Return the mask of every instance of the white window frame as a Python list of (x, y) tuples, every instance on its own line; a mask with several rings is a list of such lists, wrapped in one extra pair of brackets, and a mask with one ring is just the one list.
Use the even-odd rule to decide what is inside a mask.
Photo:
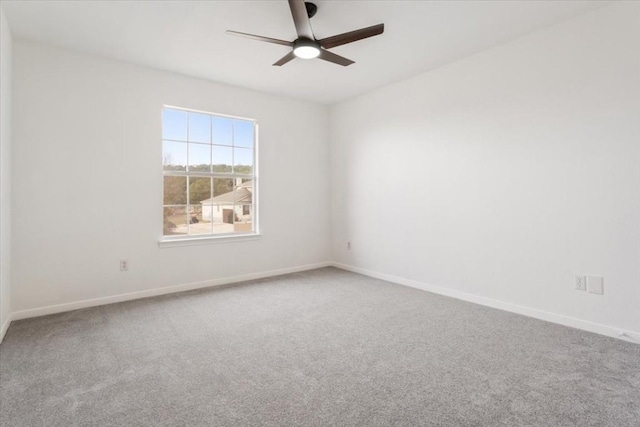
[[(260, 239), (259, 218), (259, 189), (258, 134), (259, 128), (257, 120), (249, 118), (186, 108), (169, 105), (163, 105), (161, 111), (161, 124), (164, 110), (169, 109), (226, 118), (253, 122), (254, 127), (253, 138), (253, 171), (251, 176), (240, 174), (214, 172), (164, 171), (164, 150), (161, 150), (162, 158), (160, 163), (161, 175), (163, 182), (161, 190), (161, 224), (164, 224), (164, 176), (185, 176), (187, 180), (187, 206), (189, 206), (189, 177), (204, 177), (230, 179), (244, 179), (251, 178), (253, 182), (252, 206), (253, 212), (252, 219), (253, 231), (212, 234), (192, 235), (164, 235), (164, 226), (161, 227), (162, 233), (159, 243), (159, 247), (168, 247), (240, 241)], [(188, 168), (188, 154), (187, 156), (187, 170)], [(165, 139), (161, 138), (162, 145)], [(232, 156), (232, 164), (235, 163)], [(215, 197), (212, 192), (211, 197)], [(178, 141), (188, 143), (186, 141)]]

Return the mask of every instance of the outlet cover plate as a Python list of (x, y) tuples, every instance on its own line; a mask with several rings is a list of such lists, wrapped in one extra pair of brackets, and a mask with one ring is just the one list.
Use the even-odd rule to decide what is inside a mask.
[(575, 288), (576, 290), (585, 291), (587, 290), (587, 281), (586, 276), (582, 276), (576, 275), (575, 278)]
[(588, 292), (594, 294), (603, 295), (604, 291), (604, 281), (603, 277), (595, 276), (587, 276), (587, 286)]

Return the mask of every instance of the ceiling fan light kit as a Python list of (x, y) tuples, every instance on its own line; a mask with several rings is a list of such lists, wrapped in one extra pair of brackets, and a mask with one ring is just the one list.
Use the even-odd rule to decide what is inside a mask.
[(315, 15), (317, 8), (315, 4), (301, 0), (288, 0), (298, 38), (292, 42), (251, 34), (227, 30), (227, 34), (250, 38), (256, 40), (289, 47), (293, 50), (276, 62), (273, 66), (281, 66), (295, 58), (310, 59), (317, 58), (343, 66), (351, 65), (355, 62), (329, 51), (329, 49), (384, 33), (384, 24), (380, 24), (317, 40), (314, 35), (310, 23), (310, 18)]
[(321, 51), (321, 46), (317, 41), (308, 39), (302, 39), (302, 38), (295, 41), (293, 45), (293, 52), (296, 57), (304, 59), (311, 59), (315, 58), (319, 56)]

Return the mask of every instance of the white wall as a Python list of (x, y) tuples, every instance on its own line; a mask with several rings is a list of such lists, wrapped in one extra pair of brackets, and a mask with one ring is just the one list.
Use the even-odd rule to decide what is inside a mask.
[[(458, 293), (486, 298), (630, 331), (640, 330), (640, 4), (629, 2), (607, 7), (333, 107), (330, 112), (333, 216), (333, 252), (336, 262)], [(604, 297), (573, 290), (574, 273), (601, 275), (606, 279)], [(346, 249), (347, 241), (352, 240), (352, 251)]]
[[(13, 219), (14, 235), (12, 304), (14, 312), (90, 299), (325, 262), (330, 260), (328, 157), (328, 107), (311, 104), (85, 55), (18, 40), (14, 44), (14, 92)], [(182, 247), (158, 248), (158, 240), (162, 233), (161, 109), (164, 104), (258, 119), (260, 127), (260, 224), (263, 235), (260, 240)], [(127, 258), (131, 264), (129, 272), (119, 272), (119, 260)]]
[(0, 340), (1, 342), (8, 327), (11, 307), (10, 300), (11, 260), (11, 171), (10, 159), (11, 155), (11, 140), (12, 136), (11, 127), (12, 83), (12, 36), (3, 10), (0, 4)]

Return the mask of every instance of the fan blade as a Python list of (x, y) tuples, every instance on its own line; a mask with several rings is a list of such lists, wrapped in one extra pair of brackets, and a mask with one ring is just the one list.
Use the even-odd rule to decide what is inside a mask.
[(272, 65), (275, 66), (281, 66), (287, 63), (295, 58), (295, 56), (293, 52), (290, 52), (282, 58)]
[(293, 43), (288, 41), (271, 38), (262, 36), (245, 33), (229, 30), (227, 30), (226, 33), (232, 35), (244, 37), (260, 41), (276, 44), (292, 47)]
[(310, 22), (304, 0), (288, 0), (297, 34), (299, 38), (302, 37), (310, 39), (315, 40), (310, 23)]
[(328, 49), (349, 43), (381, 34), (384, 32), (384, 23), (352, 31), (318, 40), (323, 48)]
[(323, 49), (322, 48), (318, 57), (319, 58), (329, 62), (344, 66), (348, 66), (354, 63), (354, 61), (348, 59), (331, 52)]

